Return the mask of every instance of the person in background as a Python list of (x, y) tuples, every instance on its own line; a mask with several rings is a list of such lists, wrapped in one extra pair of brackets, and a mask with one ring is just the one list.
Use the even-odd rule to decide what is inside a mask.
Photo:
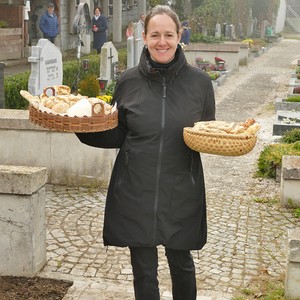
[(146, 16), (146, 14), (142, 13), (140, 16), (138, 23), (138, 26), (141, 26), (141, 28), (144, 28), (144, 24)]
[(55, 42), (56, 36), (58, 35), (59, 31), (58, 19), (57, 16), (54, 11), (54, 4), (50, 2), (50, 3), (47, 4), (47, 11), (42, 15), (39, 23), (39, 27), (42, 32), (45, 39), (47, 39), (54, 44)]
[(92, 19), (93, 42), (93, 48), (96, 49), (98, 54), (101, 53), (101, 49), (103, 45), (107, 40), (107, 30), (108, 26), (107, 23), (107, 19), (102, 13), (102, 9), (99, 7), (95, 7), (94, 11), (94, 15)]
[(126, 36), (127, 38), (133, 36), (134, 32), (133, 21), (129, 21), (126, 31)]
[(188, 23), (187, 21), (183, 21), (181, 25), (182, 27), (182, 33), (180, 42), (186, 45), (188, 45), (190, 42), (190, 34), (191, 34), (189, 26), (188, 28)]
[(195, 300), (197, 295), (195, 267), (191, 250), (199, 250), (205, 245), (207, 236), (206, 199), (203, 171), (200, 154), (189, 148), (183, 140), (183, 127), (193, 127), (195, 122), (215, 120), (215, 100), (213, 87), (210, 78), (203, 71), (188, 64), (182, 48), (179, 44), (181, 36), (180, 23), (178, 17), (170, 7), (165, 5), (157, 5), (146, 16), (143, 37), (145, 45), (139, 61), (139, 65), (123, 72), (118, 79), (112, 102), (118, 106), (118, 127), (107, 131), (91, 133), (75, 133), (80, 141), (90, 146), (102, 148), (119, 148), (109, 184), (106, 203), (103, 233), (104, 246), (129, 247), (132, 267), (135, 300), (160, 300), (158, 276), (158, 246), (164, 247), (171, 274), (173, 300)]

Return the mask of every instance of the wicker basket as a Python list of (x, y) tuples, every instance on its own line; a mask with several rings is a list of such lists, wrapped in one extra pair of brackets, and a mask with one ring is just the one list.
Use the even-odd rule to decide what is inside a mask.
[(104, 114), (104, 107), (101, 102), (102, 110), (98, 115), (94, 113), (94, 106), (92, 110), (93, 114), (91, 117), (70, 117), (66, 115), (57, 115), (50, 113), (44, 112), (35, 108), (31, 104), (29, 107), (29, 117), (30, 121), (40, 126), (47, 128), (51, 130), (63, 132), (93, 132), (104, 131), (115, 128), (118, 124), (118, 110), (112, 113), (107, 115)]
[(222, 134), (203, 132), (194, 130), (190, 127), (186, 127), (183, 131), (183, 137), (186, 144), (189, 147), (193, 150), (199, 152), (219, 155), (230, 156), (240, 156), (249, 153), (254, 147), (258, 138), (254, 135), (238, 134)]

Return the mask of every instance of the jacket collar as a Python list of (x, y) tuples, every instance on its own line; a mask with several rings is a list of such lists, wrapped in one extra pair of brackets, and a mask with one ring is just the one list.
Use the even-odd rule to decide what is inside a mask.
[(167, 68), (153, 68), (150, 62), (150, 55), (148, 50), (144, 45), (143, 51), (142, 51), (138, 68), (144, 78), (149, 81), (161, 81), (163, 76), (168, 84), (169, 83), (173, 81), (174, 79), (178, 74), (187, 64), (187, 62), (183, 51), (180, 45), (178, 45), (175, 56), (176, 61)]

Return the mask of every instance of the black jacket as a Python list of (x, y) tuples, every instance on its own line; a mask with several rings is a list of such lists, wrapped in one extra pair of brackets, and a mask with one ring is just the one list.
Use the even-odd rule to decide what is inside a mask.
[(163, 245), (169, 248), (183, 250), (201, 249), (206, 241), (206, 207), (203, 171), (199, 153), (193, 151), (186, 146), (183, 139), (183, 127), (190, 126), (200, 120), (215, 120), (215, 103), (213, 89), (210, 78), (200, 70), (189, 65), (186, 60), (182, 49), (178, 47), (175, 64), (165, 70), (155, 70), (149, 66), (148, 50), (144, 49), (138, 66), (125, 71), (118, 80), (114, 99), (117, 103), (119, 114), (119, 124), (117, 128), (105, 132), (77, 134), (78, 138), (88, 145), (105, 148), (120, 148), (113, 170), (107, 196), (103, 236), (105, 245), (124, 246), (145, 246)]
[(96, 49), (100, 49), (107, 40), (107, 27), (108, 29), (107, 19), (102, 13), (96, 21), (95, 15), (92, 19), (92, 26), (94, 26), (98, 27), (98, 31), (93, 31), (93, 48)]

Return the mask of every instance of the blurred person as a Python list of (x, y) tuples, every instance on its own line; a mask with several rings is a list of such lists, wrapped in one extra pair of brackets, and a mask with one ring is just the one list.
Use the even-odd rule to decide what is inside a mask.
[(102, 13), (102, 9), (99, 7), (95, 7), (94, 11), (94, 15), (92, 19), (93, 42), (93, 48), (97, 50), (97, 54), (101, 54), (101, 49), (103, 45), (107, 40), (107, 30), (108, 26), (107, 23), (107, 19)]
[(188, 45), (190, 42), (190, 34), (191, 34), (189, 26), (188, 27), (188, 23), (187, 21), (183, 21), (181, 25), (182, 27), (182, 33), (180, 42), (186, 45)]
[(134, 32), (134, 26), (133, 21), (129, 21), (126, 31), (126, 36), (127, 38), (133, 36)]
[(50, 1), (47, 5), (47, 11), (42, 15), (39, 23), (39, 27), (43, 34), (43, 37), (48, 40), (54, 44), (55, 42), (56, 36), (58, 35), (59, 31), (58, 19), (57, 16), (54, 11), (54, 4)]

